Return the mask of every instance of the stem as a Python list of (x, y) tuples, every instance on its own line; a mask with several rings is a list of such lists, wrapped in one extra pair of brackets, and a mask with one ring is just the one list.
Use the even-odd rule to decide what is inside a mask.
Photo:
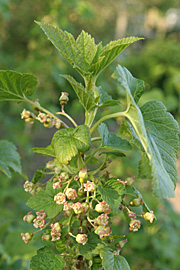
[(100, 137), (93, 137), (95, 138), (91, 138), (91, 142), (102, 140), (102, 138)]
[(99, 119), (94, 125), (91, 129), (90, 132), (92, 134), (96, 128), (97, 128), (100, 123), (108, 119), (114, 118), (122, 116), (125, 116), (126, 115), (126, 111), (122, 112), (114, 113), (113, 114), (107, 115)]
[(77, 125), (75, 121), (66, 113), (64, 111), (62, 112), (58, 112), (54, 114), (59, 114), (64, 116), (70, 120), (75, 127), (77, 127)]
[(33, 107), (35, 107), (41, 111), (45, 112), (46, 113), (52, 117), (53, 118), (59, 121), (60, 120), (66, 129), (67, 127), (68, 129), (68, 125), (67, 125), (61, 120), (52, 113), (50, 112), (46, 109), (30, 100), (24, 96), (24, 101), (28, 103)]

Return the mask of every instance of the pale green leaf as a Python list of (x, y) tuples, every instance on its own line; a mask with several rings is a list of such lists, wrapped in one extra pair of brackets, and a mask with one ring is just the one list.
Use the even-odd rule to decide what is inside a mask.
[(65, 164), (69, 161), (80, 152), (84, 153), (89, 150), (89, 149), (91, 145), (91, 141), (90, 132), (88, 127), (84, 125), (81, 125), (74, 129), (70, 128), (59, 130), (54, 134), (51, 144), (54, 149), (55, 154), (57, 159), (61, 164)]
[(14, 144), (8, 141), (4, 140), (0, 140), (0, 169), (7, 177), (11, 178), (11, 173), (10, 169), (17, 173), (22, 174), (21, 167), (20, 157)]
[[(118, 66), (114, 75), (115, 78), (119, 80), (122, 86), (126, 89), (127, 97), (127, 103), (128, 107), (125, 116), (130, 122), (144, 149), (148, 157), (152, 172), (153, 191), (156, 196), (167, 197), (174, 197), (174, 192), (175, 184), (177, 180), (176, 155), (179, 145), (179, 140), (178, 136), (179, 130), (178, 125), (171, 114), (166, 112), (165, 106), (160, 102), (156, 101), (152, 101), (147, 103), (140, 109), (136, 104), (133, 97), (127, 78), (122, 79), (122, 70), (121, 66)], [(124, 76), (127, 76), (127, 73), (124, 73)], [(137, 90), (137, 94), (138, 96), (138, 88)], [(141, 92), (141, 88), (139, 91)]]
[(55, 153), (54, 150), (50, 144), (49, 146), (48, 146), (44, 148), (40, 148), (36, 147), (31, 149), (30, 151), (35, 152), (33, 153), (39, 154), (45, 156), (55, 157)]
[(102, 248), (101, 254), (100, 252), (102, 259), (102, 265), (104, 268), (104, 270), (111, 270), (109, 269), (116, 270), (130, 270), (129, 264), (127, 262), (125, 258), (119, 255), (114, 255), (111, 249), (107, 247), (106, 246), (103, 250)]
[(63, 269), (65, 262), (65, 260), (61, 257), (59, 255), (55, 255), (51, 248), (50, 248), (46, 246), (37, 251), (37, 255), (33, 256), (30, 263), (30, 269), (33, 270), (54, 270), (58, 269), (59, 270)]
[(113, 41), (112, 41), (104, 47), (102, 48), (101, 49), (100, 53), (99, 53), (97, 62), (92, 65), (90, 69), (91, 72), (96, 76), (108, 66), (123, 50), (131, 44), (141, 39), (142, 38), (132, 37), (127, 37), (129, 38), (124, 38), (119, 40)]
[(69, 63), (80, 72), (83, 76), (89, 74), (89, 66), (92, 61), (97, 49), (93, 38), (89, 35), (83, 31), (81, 33), (77, 39), (76, 41), (73, 36), (69, 33), (65, 31), (63, 31), (59, 28), (45, 23), (37, 22), (45, 33), (54, 46), (56, 47)]
[(58, 205), (54, 200), (54, 196), (58, 193), (56, 189), (53, 189), (52, 183), (50, 182), (48, 182), (46, 186), (46, 189), (41, 191), (34, 195), (30, 197), (26, 204), (28, 206), (37, 211), (39, 211), (42, 209), (47, 214), (47, 218), (54, 218), (59, 213), (62, 211), (63, 207), (62, 205)]
[(6, 101), (4, 100), (10, 101), (14, 101), (18, 102), (23, 101), (24, 97), (24, 95), (30, 96), (36, 91), (37, 85), (37, 78), (30, 74), (25, 74), (7, 70), (8, 71), (0, 71), (0, 101)]
[(76, 82), (76, 80), (72, 77), (68, 75), (63, 75), (61, 76), (68, 80), (69, 84), (70, 83), (79, 99), (79, 101), (83, 106), (86, 111), (90, 111), (91, 110), (95, 107), (97, 106), (95, 100), (94, 96), (84, 88), (84, 86), (80, 83)]
[(103, 141), (102, 146), (110, 148), (115, 150), (126, 151), (131, 150), (131, 146), (129, 142), (127, 140), (123, 139), (115, 134), (111, 132), (109, 132), (107, 127), (105, 123), (101, 123), (98, 127), (98, 130), (101, 136), (102, 140)]
[(102, 186), (103, 185), (98, 185), (98, 189), (100, 193), (102, 198), (109, 206), (111, 208), (115, 211), (118, 211), (119, 209), (119, 207), (122, 201), (122, 195), (123, 195), (125, 190), (124, 186), (119, 180), (115, 179), (110, 179)]

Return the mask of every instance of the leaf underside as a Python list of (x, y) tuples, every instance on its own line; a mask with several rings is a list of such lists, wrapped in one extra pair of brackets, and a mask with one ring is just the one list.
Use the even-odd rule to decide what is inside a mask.
[(138, 96), (138, 100), (142, 94), (142, 90), (141, 86), (132, 93), (131, 90), (131, 84), (128, 84), (130, 74), (123, 68), (119, 64), (113, 76), (120, 82), (122, 87), (126, 90), (127, 98), (127, 102), (128, 108), (126, 114), (127, 119), (131, 124), (134, 132), (139, 139), (145, 151), (149, 161), (151, 167), (151, 171), (154, 195), (162, 197), (173, 197), (175, 185), (177, 181), (176, 154), (178, 150), (179, 144), (179, 137), (178, 139), (179, 128), (177, 123), (171, 114), (167, 112), (165, 106), (161, 102), (157, 101), (150, 101), (143, 105), (141, 109), (137, 106), (134, 98)]

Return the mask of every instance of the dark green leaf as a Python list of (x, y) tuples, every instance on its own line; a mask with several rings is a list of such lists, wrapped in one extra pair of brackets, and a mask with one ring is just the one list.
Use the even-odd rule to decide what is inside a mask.
[(30, 269), (33, 270), (54, 270), (59, 269), (59, 270), (63, 269), (65, 262), (65, 260), (61, 257), (59, 255), (55, 255), (52, 250), (48, 247), (45, 246), (37, 251), (37, 255), (33, 256), (30, 263)]
[(101, 107), (113, 106), (120, 105), (121, 103), (121, 102), (117, 100), (113, 100), (111, 96), (106, 92), (105, 92), (101, 86), (100, 87), (96, 87), (98, 91), (98, 93), (100, 97), (99, 104), (97, 104)]
[(51, 182), (48, 182), (46, 186), (46, 190), (43, 190), (39, 192), (31, 197), (30, 198), (26, 204), (28, 206), (37, 211), (40, 211), (41, 209), (46, 212), (47, 216), (47, 218), (54, 218), (59, 213), (62, 211), (63, 207), (62, 205), (58, 205), (54, 200), (54, 196), (58, 193), (56, 189), (54, 190)]
[(127, 140), (123, 139), (115, 134), (111, 132), (109, 132), (107, 127), (105, 123), (101, 123), (98, 127), (98, 130), (100, 134), (103, 141), (102, 147), (103, 146), (116, 150), (125, 151), (131, 150), (131, 146), (129, 142)]
[(89, 92), (85, 89), (81, 83), (76, 82), (74, 78), (68, 75), (61, 76), (68, 80), (69, 84), (70, 83), (79, 99), (79, 101), (83, 106), (85, 110), (89, 111), (93, 109), (93, 108), (97, 106), (95, 100), (94, 96)]
[(102, 261), (102, 265), (104, 268), (104, 270), (111, 270), (109, 269), (116, 270), (130, 270), (129, 264), (127, 262), (125, 258), (119, 255), (114, 255), (111, 249), (106, 247), (101, 251), (101, 257), (103, 257)]
[(106, 202), (109, 206), (111, 208), (115, 211), (118, 211), (119, 209), (119, 207), (122, 201), (122, 195), (124, 194), (125, 190), (124, 186), (121, 182), (116, 179), (111, 179), (106, 182), (104, 186), (100, 185), (98, 185), (98, 189), (101, 195), (102, 199), (106, 201)]
[(37, 169), (31, 181), (31, 182), (35, 184), (44, 178), (45, 174), (46, 168), (40, 167), (42, 168)]
[(10, 101), (14, 101), (19, 102), (24, 100), (24, 95), (30, 96), (36, 91), (37, 85), (37, 78), (30, 74), (25, 74), (7, 70), (8, 71), (0, 71), (0, 101), (6, 101), (4, 100)]
[(80, 152), (85, 153), (89, 149), (91, 145), (91, 141), (90, 132), (88, 127), (84, 125), (81, 125), (74, 129), (72, 128), (62, 129), (64, 130), (59, 130), (54, 134), (51, 145), (54, 149), (55, 154), (57, 159), (60, 163), (66, 163), (71, 160), (71, 158), (75, 156)]
[(20, 174), (22, 174), (21, 168), (20, 157), (14, 144), (8, 141), (4, 140), (0, 140), (0, 169), (3, 173), (7, 175), (7, 177), (11, 178), (11, 173), (10, 169), (11, 169), (15, 172), (17, 172)]
[[(178, 125), (171, 114), (166, 112), (165, 106), (160, 102), (156, 101), (152, 101), (145, 104), (140, 110), (136, 104), (132, 95), (130, 85), (128, 84), (127, 73), (124, 73), (125, 78), (123, 80), (122, 77), (121, 66), (118, 66), (114, 75), (115, 78), (118, 79), (126, 90), (128, 107), (125, 114), (126, 118), (130, 121), (135, 134), (138, 136), (141, 143), (146, 153), (149, 160), (150, 165), (152, 169), (152, 173), (153, 191), (156, 196), (167, 197), (174, 197), (174, 192), (175, 184), (177, 180), (176, 155), (179, 145), (179, 140), (178, 136), (179, 130)], [(138, 96), (138, 92), (137, 90), (136, 96)]]
[(123, 157), (127, 156), (123, 153), (115, 151), (110, 151), (112, 152), (109, 151), (107, 152), (102, 152), (98, 155), (106, 154), (107, 155), (113, 155), (119, 157)]
[(31, 149), (30, 151), (34, 152), (34, 153), (46, 156), (55, 157), (55, 153), (54, 150), (50, 144), (49, 146), (48, 146), (44, 148), (40, 148), (36, 147)]

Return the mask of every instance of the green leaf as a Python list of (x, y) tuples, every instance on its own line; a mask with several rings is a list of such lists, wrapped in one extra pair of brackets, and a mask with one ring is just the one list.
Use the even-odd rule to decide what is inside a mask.
[(113, 155), (119, 157), (123, 157), (127, 156), (123, 153), (115, 151), (109, 151), (105, 152), (101, 152), (99, 155), (105, 154), (109, 156), (109, 155)]
[(98, 185), (98, 189), (101, 195), (102, 199), (106, 201), (106, 202), (109, 206), (111, 208), (115, 211), (117, 212), (121, 203), (122, 199), (122, 195), (124, 194), (125, 190), (124, 186), (121, 182), (116, 179), (111, 179), (106, 182), (104, 186), (100, 185)]
[(48, 270), (63, 269), (65, 262), (65, 260), (61, 257), (59, 255), (55, 255), (52, 250), (49, 247), (45, 246), (37, 251), (37, 255), (33, 256), (30, 263), (30, 269), (33, 270)]
[(46, 166), (45, 168), (41, 167), (42, 168), (37, 169), (31, 181), (31, 182), (35, 184), (44, 178), (46, 169)]
[(44, 148), (40, 148), (36, 147), (31, 149), (30, 151), (35, 152), (33, 153), (39, 154), (45, 156), (55, 157), (55, 153), (54, 150), (50, 144), (49, 146), (48, 146)]
[(15, 172), (22, 174), (21, 167), (20, 157), (14, 144), (8, 141), (4, 140), (0, 140), (0, 169), (7, 177), (11, 178), (11, 173), (10, 169), (11, 169)]
[(106, 68), (122, 51), (131, 44), (136, 41), (140, 40), (142, 38), (132, 37), (127, 37), (129, 38), (124, 38), (119, 40), (113, 41), (112, 41), (104, 47), (102, 48), (101, 46), (101, 49), (98, 55), (98, 57), (97, 62), (92, 65), (91, 66), (90, 71), (96, 76)]
[(129, 88), (133, 97), (135, 102), (138, 103), (138, 102), (140, 98), (144, 92), (144, 87), (145, 89), (144, 83), (145, 82), (139, 79), (134, 78), (132, 75), (126, 68), (119, 65), (118, 64), (118, 68), (116, 70), (116, 74), (114, 74), (114, 77), (117, 78), (120, 83), (120, 84), (126, 91), (127, 84)]
[(69, 161), (80, 152), (84, 153), (89, 150), (89, 149), (91, 145), (91, 141), (90, 132), (88, 127), (84, 125), (81, 125), (74, 129), (72, 128), (62, 129), (64, 130), (58, 130), (54, 135), (51, 144), (54, 149), (55, 154), (57, 159), (60, 163), (65, 164)]
[(24, 100), (24, 95), (30, 96), (36, 91), (37, 85), (37, 78), (30, 74), (25, 74), (7, 70), (8, 71), (0, 71), (0, 101), (14, 101), (19, 102)]
[(80, 83), (76, 82), (76, 80), (72, 77), (68, 75), (63, 75), (61, 76), (68, 80), (69, 84), (70, 83), (79, 99), (79, 101), (83, 106), (86, 111), (90, 111), (91, 110), (95, 107), (97, 106), (95, 100), (94, 96), (84, 88), (84, 86)]
[(102, 261), (102, 265), (104, 268), (104, 270), (110, 270), (108, 269), (117, 270), (130, 270), (129, 264), (127, 262), (125, 258), (119, 255), (114, 255), (111, 249), (106, 247), (101, 251), (101, 257), (103, 257)]
[(151, 179), (151, 168), (149, 162), (149, 161), (146, 154), (144, 152), (141, 154), (141, 158), (139, 162), (138, 171), (138, 177), (142, 179)]
[[(127, 78), (122, 79), (122, 70), (121, 66), (118, 66), (113, 76), (120, 81), (123, 86), (126, 90), (128, 107), (125, 116), (130, 122), (135, 133), (138, 137), (146, 153), (150, 163), (151, 169), (153, 187), (154, 195), (162, 197), (174, 197), (174, 190), (177, 179), (176, 158), (176, 154), (178, 150), (179, 146), (179, 137), (178, 139), (179, 128), (177, 123), (171, 114), (167, 112), (165, 106), (161, 102), (155, 101), (151, 101), (143, 105), (141, 109), (137, 106), (133, 97)], [(124, 73), (124, 76), (127, 76), (126, 73)], [(136, 96), (138, 96), (138, 89), (137, 92)]]
[[(96, 250), (98, 250), (97, 255), (99, 252), (99, 244), (102, 244), (102, 242), (99, 238), (95, 233), (92, 232), (87, 234), (88, 240), (86, 244), (85, 245), (79, 244), (78, 245), (79, 249), (79, 253), (87, 259), (89, 260), (91, 259), (93, 254), (96, 254)], [(101, 247), (102, 249), (102, 246)]]
[(105, 123), (101, 123), (98, 127), (98, 130), (103, 141), (102, 146), (110, 148), (115, 150), (126, 151), (131, 150), (131, 146), (129, 142), (127, 140), (123, 139), (115, 134), (108, 131), (108, 129)]
[(96, 87), (98, 91), (98, 93), (100, 97), (99, 104), (98, 103), (99, 107), (115, 106), (120, 105), (121, 103), (121, 102), (117, 100), (113, 100), (111, 96), (106, 92), (105, 92), (101, 86), (100, 87)]
[(58, 205), (54, 200), (54, 196), (58, 193), (57, 190), (54, 190), (51, 182), (48, 182), (46, 186), (46, 190), (43, 190), (39, 192), (31, 197), (30, 198), (26, 204), (28, 206), (37, 211), (39, 211), (42, 209), (47, 214), (47, 218), (54, 218), (59, 213), (62, 211), (63, 207), (62, 205)]
[(59, 51), (72, 66), (78, 70), (80, 74), (84, 76), (90, 73), (89, 71), (89, 67), (96, 53), (97, 47), (94, 42), (94, 39), (88, 34), (83, 31), (81, 33), (77, 39), (75, 40), (73, 36), (69, 33), (65, 31), (63, 31), (59, 28), (45, 23), (37, 22), (45, 33), (46, 34), (48, 38), (52, 43)]

